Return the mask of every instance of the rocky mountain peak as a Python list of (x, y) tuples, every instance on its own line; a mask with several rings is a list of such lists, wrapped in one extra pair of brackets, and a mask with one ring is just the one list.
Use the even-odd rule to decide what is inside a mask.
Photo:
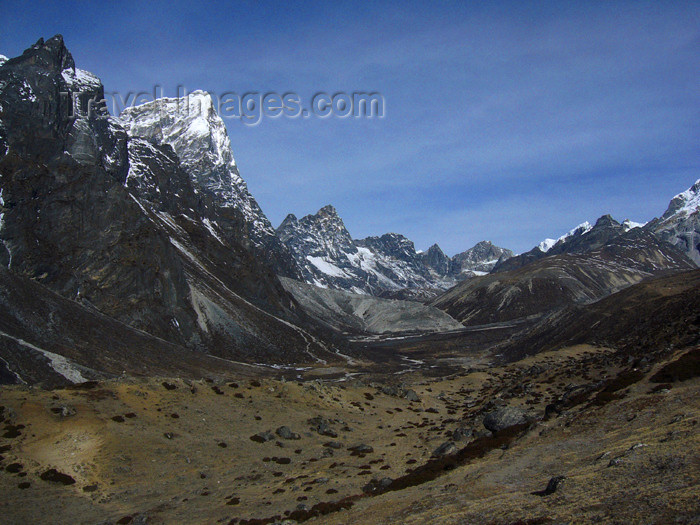
[(503, 261), (514, 256), (513, 251), (496, 246), (491, 241), (485, 240), (479, 242), (469, 249), (456, 255), (452, 259), (452, 266), (451, 273), (456, 276), (467, 273), (484, 273), (492, 270), (499, 260)]
[(593, 227), (594, 229), (598, 228), (611, 227), (616, 227), (622, 225), (617, 221), (609, 214), (605, 214), (598, 219)]
[[(156, 145), (172, 148), (202, 205), (205, 217), (225, 242), (232, 244), (243, 242), (257, 258), (268, 263), (278, 274), (293, 277), (299, 277), (298, 268), (287, 248), (279, 240), (272, 226), (249, 191), (237, 168), (225, 124), (217, 112), (212, 97), (206, 91), (195, 91), (179, 98), (163, 98), (134, 107), (128, 107), (121, 113), (119, 120), (133, 142), (140, 140)], [(133, 163), (128, 177), (132, 180), (145, 175), (138, 163)]]
[(62, 35), (58, 34), (45, 41), (42, 37), (33, 45), (24, 51), (21, 56), (6, 60), (11, 64), (30, 64), (40, 68), (49, 70), (60, 71), (67, 69), (75, 69), (75, 63), (71, 54), (65, 46)]
[[(296, 305), (274, 274), (285, 271), (268, 263), (286, 253), (293, 268), (297, 266), (242, 183), (235, 184), (238, 176), (225, 129), (206, 94), (200, 91), (191, 98), (200, 110), (193, 116), (173, 108), (178, 101), (165, 101), (155, 112), (141, 106), (125, 113), (127, 132), (117, 119), (92, 112), (73, 111), (74, 96), (100, 95), (104, 87), (96, 76), (76, 68), (60, 36), (38, 42), (20, 56), (6, 61), (0, 68), (0, 193), (3, 202), (0, 224), (0, 267), (9, 280), (30, 279), (38, 288), (72, 302), (69, 310), (89, 311), (93, 324), (80, 330), (101, 335), (105, 323), (124, 323), (183, 353), (194, 349), (228, 357), (278, 361), (294, 360), (307, 348), (325, 351), (293, 323), (301, 322)], [(60, 309), (43, 312), (47, 318), (66, 313)]]
[(443, 277), (449, 274), (451, 267), (451, 260), (443, 251), (438, 244), (433, 244), (427, 251), (420, 254), (422, 260), (424, 265), (435, 272), (439, 276)]
[(317, 213), (317, 215), (321, 217), (325, 217), (334, 218), (339, 217), (336, 209), (330, 204), (328, 204), (320, 209)]

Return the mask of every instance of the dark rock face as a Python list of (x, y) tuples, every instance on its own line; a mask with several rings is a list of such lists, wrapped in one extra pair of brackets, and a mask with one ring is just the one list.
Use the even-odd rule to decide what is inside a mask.
[[(45, 42), (41, 40), (19, 57), (5, 61), (0, 67), (0, 264), (9, 270), (8, 279), (25, 277), (71, 300), (182, 348), (204, 350), (220, 356), (283, 362), (313, 359), (306, 349), (317, 355), (328, 352), (317, 338), (292, 324), (310, 324), (274, 274), (295, 272), (293, 261), (281, 262), (286, 252), (238, 176), (224, 132), (217, 117), (209, 112), (204, 133), (177, 135), (187, 141), (150, 140), (151, 122), (141, 123), (137, 115), (130, 115), (126, 131), (122, 121), (109, 116), (104, 105), (102, 84), (93, 74), (77, 69), (60, 35)], [(203, 159), (195, 173), (191, 160), (199, 154)], [(212, 152), (214, 137), (217, 141), (217, 158)], [(221, 160), (228, 171), (217, 171)]]
[(437, 244), (433, 244), (426, 252), (420, 255), (424, 265), (440, 276), (446, 276), (450, 273), (451, 267), (451, 260), (442, 250)]
[(194, 316), (183, 307), (188, 293), (183, 269), (166, 236), (152, 228), (139, 206), (123, 188), (127, 170), (127, 152), (126, 133), (98, 106), (92, 115), (71, 115), (78, 112), (69, 96), (60, 96), (61, 92), (71, 94), (78, 87), (84, 95), (103, 99), (100, 82), (77, 69), (59, 35), (45, 43), (40, 41), (18, 58), (8, 60), (0, 69), (0, 103), (3, 107), (2, 120), (8, 150), (0, 159), (2, 182), (3, 215), (0, 237), (3, 247), (0, 263), (17, 273), (30, 277), (72, 299), (89, 303), (106, 313), (139, 328), (149, 328), (154, 335), (167, 338), (176, 337), (175, 323), (194, 333)]

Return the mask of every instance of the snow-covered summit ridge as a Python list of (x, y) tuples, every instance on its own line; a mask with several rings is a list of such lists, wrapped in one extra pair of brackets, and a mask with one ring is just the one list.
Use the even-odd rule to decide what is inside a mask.
[(662, 217), (663, 221), (675, 216), (687, 216), (697, 212), (700, 208), (700, 178), (689, 189), (676, 195), (671, 201), (668, 208)]
[(217, 112), (211, 96), (206, 91), (195, 91), (181, 98), (162, 98), (123, 110), (119, 118), (129, 136), (144, 139), (152, 142), (170, 145), (177, 155), (184, 169), (189, 173), (196, 191), (210, 195), (219, 208), (237, 208), (252, 226), (252, 239), (274, 236), (274, 229), (248, 190), (245, 182), (240, 176), (233, 156), (230, 139), (223, 121)]
[(290, 213), (277, 229), (277, 234), (290, 250), (301, 269), (306, 282), (319, 286), (375, 295), (399, 293), (403, 290), (419, 291), (424, 297), (432, 296), (452, 286), (458, 281), (490, 270), (500, 257), (511, 257), (513, 252), (498, 247), (489, 242), (484, 241), (450, 259), (436, 243), (426, 251), (417, 251), (413, 242), (402, 234), (392, 233), (360, 239), (353, 239), (336, 210), (328, 204), (316, 213), (299, 218)]
[(0, 54), (0, 66), (5, 63), (8, 59), (9, 58), (4, 55)]
[(582, 235), (590, 231), (593, 227), (587, 220), (565, 234), (561, 236), (557, 239), (548, 238), (539, 243), (537, 247), (543, 252), (546, 253), (553, 247), (560, 242), (562, 242), (571, 237), (575, 235)]

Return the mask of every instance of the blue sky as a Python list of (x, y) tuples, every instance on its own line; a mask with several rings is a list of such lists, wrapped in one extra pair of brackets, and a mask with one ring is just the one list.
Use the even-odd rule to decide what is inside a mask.
[(610, 212), (615, 218), (645, 221), (663, 213), (671, 197), (700, 178), (700, 1), (614, 2), (304, 2), (302, 7), (285, 2), (244, 1), (240, 2), (127, 2), (102, 6), (97, 2), (35, 2), (4, 0), (0, 25), (0, 53), (14, 57), (39, 38), (61, 33), (79, 66), (100, 76), (107, 92), (149, 90), (157, 83), (172, 95), (178, 85), (216, 92), (296, 92), (305, 100), (317, 92), (379, 91), (386, 99), (385, 119), (274, 119), (253, 127), (228, 119), (227, 125), (241, 174), (275, 226), (291, 211), (300, 217), (332, 202), (355, 237), (401, 232), (423, 249), (437, 241), (449, 255), (465, 249), (484, 238), (522, 252), (546, 237), (555, 237), (582, 222)]

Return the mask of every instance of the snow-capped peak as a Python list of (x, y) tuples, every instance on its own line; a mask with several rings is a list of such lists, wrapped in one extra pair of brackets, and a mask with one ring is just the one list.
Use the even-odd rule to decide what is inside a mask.
[(569, 238), (575, 235), (582, 235), (588, 232), (592, 229), (592, 225), (587, 221), (583, 222), (575, 228), (571, 230), (557, 239), (548, 238), (539, 243), (537, 247), (543, 252), (546, 253), (553, 247), (560, 242), (564, 241)]
[(0, 66), (5, 63), (8, 59), (9, 58), (4, 55), (0, 54)]
[(163, 98), (125, 109), (119, 117), (129, 136), (169, 145), (173, 148), (185, 170), (189, 173), (196, 191), (204, 192), (214, 197), (216, 205), (221, 208), (238, 208), (252, 227), (253, 239), (275, 235), (274, 230), (247, 189), (247, 185), (239, 175), (224, 122), (217, 113), (212, 98), (207, 92), (199, 90), (180, 98)]
[(700, 178), (689, 189), (676, 195), (671, 201), (668, 208), (662, 217), (662, 220), (666, 220), (673, 216), (687, 216), (698, 211), (700, 208)]

